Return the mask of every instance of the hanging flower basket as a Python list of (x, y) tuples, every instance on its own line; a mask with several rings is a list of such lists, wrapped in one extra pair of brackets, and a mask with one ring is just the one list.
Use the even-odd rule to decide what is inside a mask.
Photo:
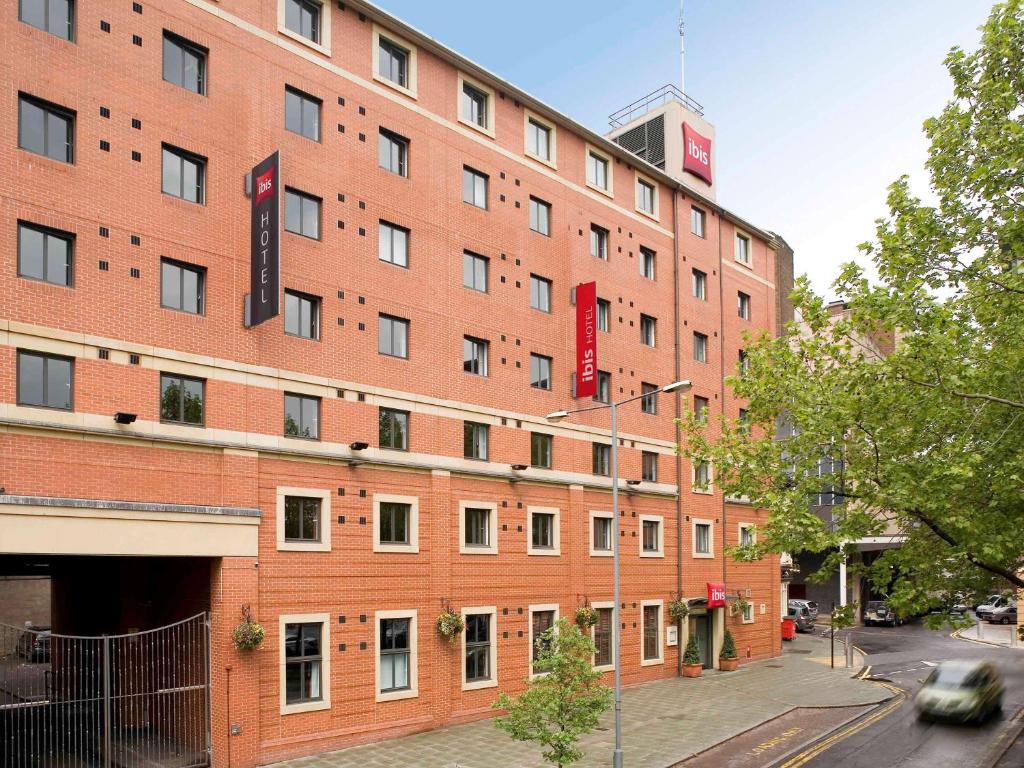
[(580, 606), (576, 611), (575, 616), (576, 623), (580, 626), (588, 629), (595, 626), (598, 622), (598, 611), (589, 605)]
[(740, 617), (744, 616), (747, 610), (751, 605), (748, 601), (741, 597), (737, 597), (737, 599), (731, 603), (731, 615)]
[(242, 620), (233, 630), (232, 637), (235, 648), (242, 651), (259, 649), (265, 638), (265, 631), (262, 625), (252, 620), (248, 606), (242, 608)]
[(454, 611), (451, 607), (447, 607), (443, 612), (438, 615), (436, 622), (437, 628), (440, 634), (447, 638), (450, 642), (454, 642), (463, 631), (465, 626), (462, 616)]
[(687, 618), (689, 614), (688, 600), (680, 598), (670, 601), (668, 608), (669, 619), (674, 623), (679, 622)]

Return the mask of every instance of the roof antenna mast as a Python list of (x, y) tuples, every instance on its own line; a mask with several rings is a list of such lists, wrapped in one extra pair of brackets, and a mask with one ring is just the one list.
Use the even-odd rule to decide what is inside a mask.
[(684, 10), (684, 0), (680, 0), (679, 19), (679, 23), (678, 27), (679, 31), (680, 47), (680, 91), (685, 95), (685, 33)]

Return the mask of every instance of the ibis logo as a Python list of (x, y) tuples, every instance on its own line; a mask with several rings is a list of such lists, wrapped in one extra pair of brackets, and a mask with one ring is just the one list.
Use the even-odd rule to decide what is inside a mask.
[(256, 177), (255, 205), (259, 205), (263, 200), (274, 192), (274, 168), (270, 168), (263, 174)]
[(684, 153), (683, 170), (696, 176), (710, 185), (712, 184), (711, 157), (711, 139), (703, 136), (694, 129), (684, 122), (682, 127), (684, 147)]

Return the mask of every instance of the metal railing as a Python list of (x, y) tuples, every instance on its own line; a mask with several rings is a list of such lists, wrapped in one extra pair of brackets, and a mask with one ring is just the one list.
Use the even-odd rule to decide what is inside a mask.
[(676, 101), (695, 114), (703, 116), (704, 110), (703, 106), (671, 84), (667, 84), (636, 101), (613, 113), (609, 117), (610, 126), (614, 129), (625, 125), (654, 109), (672, 101)]

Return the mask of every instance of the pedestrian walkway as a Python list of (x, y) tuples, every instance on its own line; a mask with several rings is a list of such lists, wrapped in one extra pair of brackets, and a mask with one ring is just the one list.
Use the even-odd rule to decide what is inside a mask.
[[(759, 724), (798, 707), (854, 706), (878, 703), (891, 697), (891, 692), (875, 684), (850, 677), (854, 670), (828, 667), (829, 643), (817, 637), (801, 636), (787, 644), (781, 657), (752, 662), (731, 673), (706, 672), (698, 679), (673, 678), (630, 688), (623, 691), (623, 740), (626, 762), (632, 767), (665, 768)], [(277, 764), (281, 768), (366, 768), (405, 766), (420, 768), (534, 768), (544, 765), (537, 746), (512, 740), (486, 720)], [(581, 743), (588, 756), (578, 765), (588, 768), (610, 765), (613, 745), (612, 712), (604, 717), (600, 729), (586, 736)]]
[(982, 642), (987, 644), (1024, 649), (1024, 644), (1018, 640), (1014, 641), (1013, 633), (1018, 628), (1013, 625), (1004, 625), (990, 624), (986, 622), (980, 622), (969, 628), (957, 631), (952, 635), (958, 639), (970, 641)]

